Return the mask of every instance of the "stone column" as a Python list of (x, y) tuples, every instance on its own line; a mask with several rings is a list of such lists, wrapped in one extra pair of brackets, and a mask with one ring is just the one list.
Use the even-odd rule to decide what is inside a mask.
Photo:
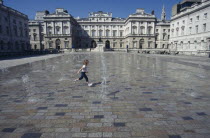
[(55, 22), (53, 20), (53, 34), (55, 34)]

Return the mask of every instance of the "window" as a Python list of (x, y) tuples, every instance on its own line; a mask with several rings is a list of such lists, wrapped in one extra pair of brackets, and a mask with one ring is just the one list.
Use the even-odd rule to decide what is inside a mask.
[(5, 16), (5, 22), (9, 21), (8, 20), (7, 16), (6, 18)]
[(41, 34), (40, 37), (40, 41), (43, 41), (44, 39), (44, 34)]
[(36, 32), (36, 29), (33, 29), (33, 32)]
[(148, 27), (148, 34), (152, 34), (152, 27), (150, 27), (152, 26)]
[(19, 28), (20, 32), (20, 36), (23, 37), (23, 28), (21, 27)]
[(14, 30), (15, 36), (18, 36), (17, 27), (18, 26), (14, 26)]
[(52, 33), (52, 27), (48, 26), (47, 29), (47, 34), (51, 35)]
[(182, 23), (185, 24), (185, 20), (183, 20)]
[(207, 23), (203, 24), (203, 32), (206, 32), (206, 24)]
[(123, 46), (123, 43), (120, 43), (120, 48), (124, 47)]
[(95, 37), (95, 32), (97, 31), (93, 30), (92, 31), (92, 37)]
[(26, 28), (25, 30), (25, 36), (27, 37), (28, 36), (28, 32)]
[(120, 37), (124, 36), (123, 35), (123, 31), (120, 31)]
[(189, 27), (189, 34), (193, 33), (192, 32), (192, 27)]
[(6, 30), (7, 35), (9, 35), (9, 27), (7, 25)]
[(113, 30), (113, 37), (116, 37), (117, 33), (117, 31), (115, 30)]
[(52, 46), (52, 42), (49, 42), (49, 48), (50, 48), (54, 47)]
[(196, 16), (196, 20), (199, 21), (199, 16)]
[(167, 36), (164, 32), (163, 36), (163, 40), (164, 40), (168, 39), (165, 37)]
[(14, 18), (13, 23), (16, 24), (16, 20)]
[(164, 34), (166, 31), (166, 29), (163, 29)]
[(1, 39), (0, 44), (1, 51), (2, 50), (4, 50), (4, 43)]
[(113, 44), (113, 47), (116, 47), (117, 43), (115, 41)]
[(68, 34), (68, 26), (64, 26), (63, 31), (64, 34)]
[(140, 34), (145, 34), (145, 28), (146, 27), (142, 26), (140, 28)]
[(34, 41), (38, 40), (37, 39), (37, 34), (33, 34), (34, 38)]
[(99, 36), (102, 37), (103, 35), (103, 31), (101, 30), (99, 30)]
[(132, 30), (133, 28), (133, 34), (137, 34), (137, 27), (135, 26), (133, 26)]
[(137, 48), (137, 42), (135, 42), (137, 41), (133, 42), (133, 48)]
[(184, 35), (185, 27), (186, 26), (182, 26), (181, 29), (181, 35)]
[(207, 13), (204, 13), (204, 19), (207, 19)]
[(108, 30), (106, 30), (106, 37), (109, 37), (110, 31)]
[(198, 25), (196, 25), (196, 33), (198, 33)]
[(36, 50), (37, 49), (37, 45), (34, 45), (34, 49)]
[(190, 23), (192, 23), (193, 19), (191, 17), (190, 19)]
[(56, 34), (60, 34), (60, 27), (58, 26), (56, 26)]
[(158, 32), (158, 29), (156, 29), (156, 32)]
[(64, 42), (65, 48), (69, 48), (69, 41), (66, 41)]

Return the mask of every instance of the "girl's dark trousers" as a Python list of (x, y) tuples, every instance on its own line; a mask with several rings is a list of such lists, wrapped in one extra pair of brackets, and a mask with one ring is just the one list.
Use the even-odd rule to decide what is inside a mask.
[(84, 79), (82, 78), (84, 77), (87, 83), (88, 81), (88, 77), (86, 76), (86, 72), (81, 72), (81, 77), (78, 79), (80, 80)]

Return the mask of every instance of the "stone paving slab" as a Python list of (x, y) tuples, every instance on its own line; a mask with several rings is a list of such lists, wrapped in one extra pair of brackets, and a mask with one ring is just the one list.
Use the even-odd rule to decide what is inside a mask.
[[(16, 67), (0, 73), (0, 137), (7, 138), (27, 138), (25, 137), (44, 138), (97, 137), (103, 137), (164, 138), (208, 138), (210, 135), (210, 92), (210, 71), (207, 67), (203, 68), (199, 68), (198, 61), (202, 61), (204, 66), (209, 66), (208, 59), (183, 57), (145, 55), (118, 53), (76, 53), (74, 54), (66, 55)], [(89, 72), (87, 74), (91, 83), (93, 81), (93, 87), (88, 87), (84, 80), (74, 82), (73, 80), (80, 76), (75, 73), (81, 66), (84, 59), (88, 59), (90, 63), (88, 67)]]

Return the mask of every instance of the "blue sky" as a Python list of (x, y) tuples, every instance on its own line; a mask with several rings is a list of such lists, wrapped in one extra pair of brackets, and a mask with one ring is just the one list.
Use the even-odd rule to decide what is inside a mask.
[(34, 18), (36, 11), (50, 10), (50, 13), (54, 12), (56, 8), (62, 8), (67, 9), (69, 13), (75, 17), (87, 17), (89, 12), (98, 11), (111, 12), (113, 13), (113, 17), (121, 17), (126, 18), (130, 14), (135, 13), (136, 8), (144, 8), (147, 13), (151, 13), (152, 10), (155, 10), (155, 15), (159, 18), (160, 18), (162, 7), (164, 3), (167, 15), (167, 19), (170, 19), (171, 13), (171, 9), (173, 5), (178, 3), (181, 0), (4, 0), (4, 5), (11, 7), (27, 15), (28, 15), (29, 19), (34, 19)]

